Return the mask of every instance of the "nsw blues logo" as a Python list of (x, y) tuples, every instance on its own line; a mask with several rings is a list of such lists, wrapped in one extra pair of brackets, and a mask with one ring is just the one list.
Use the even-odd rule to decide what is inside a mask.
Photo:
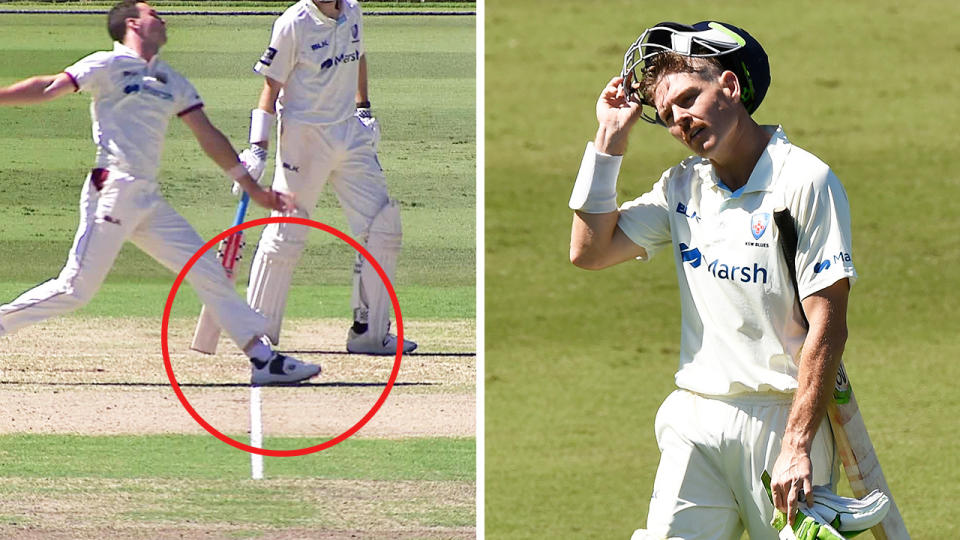
[(352, 42), (355, 43), (358, 41), (359, 35), (359, 29), (358, 24), (353, 24), (351, 30), (352, 38)]
[(764, 234), (767, 229), (772, 214), (765, 212), (752, 214), (751, 221), (751, 232), (755, 240), (759, 240)]

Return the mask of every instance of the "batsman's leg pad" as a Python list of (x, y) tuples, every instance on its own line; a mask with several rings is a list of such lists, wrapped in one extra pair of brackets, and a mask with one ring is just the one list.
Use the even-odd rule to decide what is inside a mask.
[[(354, 285), (352, 297), (352, 304), (355, 320), (369, 325), (363, 338), (380, 344), (389, 330), (392, 305), (390, 297), (382, 280), (371, 264), (358, 253), (354, 271)], [(402, 244), (402, 231), (399, 202), (391, 199), (373, 219), (361, 239), (365, 247), (378, 263), (392, 282), (394, 278), (398, 258)]]
[[(309, 228), (302, 225), (283, 223), (272, 223), (265, 228), (253, 259), (247, 292), (247, 302), (256, 311), (267, 319), (267, 336), (276, 345), (279, 341), (279, 336), (288, 295), (294, 270), (305, 246)], [(273, 215), (281, 215), (308, 218), (308, 213), (298, 210), (292, 213)]]

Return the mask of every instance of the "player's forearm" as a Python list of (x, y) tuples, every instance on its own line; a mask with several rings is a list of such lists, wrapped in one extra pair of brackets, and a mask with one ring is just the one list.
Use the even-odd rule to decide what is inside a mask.
[(358, 87), (356, 95), (356, 103), (360, 103), (369, 102), (368, 83), (368, 78), (367, 63), (365, 55), (360, 56), (358, 74)]
[(250, 142), (266, 150), (269, 146), (269, 135), (272, 125), (275, 121), (276, 107), (276, 102), (283, 85), (279, 82), (266, 76), (263, 88), (259, 97), (256, 109), (251, 113)]
[(282, 88), (282, 84), (268, 77), (265, 78), (264, 86), (258, 99), (257, 108), (258, 108), (270, 114), (276, 114), (276, 103), (279, 93)]
[(576, 266), (587, 269), (599, 269), (604, 267), (602, 254), (608, 249), (619, 214), (619, 212), (615, 211), (610, 213), (600, 214), (591, 214), (579, 212), (574, 212), (570, 246), (570, 260)]
[(197, 139), (201, 147), (207, 156), (211, 158), (218, 166), (225, 170), (229, 170), (239, 163), (236, 151), (225, 135), (216, 128), (212, 128), (202, 136)]
[(6, 87), (0, 89), (0, 105), (23, 105), (39, 103), (55, 98), (58, 94), (48, 91), (58, 76), (36, 76), (18, 82)]
[(802, 349), (798, 372), (798, 386), (785, 430), (783, 444), (805, 451), (809, 450), (818, 429), (824, 417), (832, 392), (847, 337), (847, 329), (845, 317), (846, 307), (844, 295), (843, 302), (804, 302), (804, 308), (810, 322), (810, 327)]

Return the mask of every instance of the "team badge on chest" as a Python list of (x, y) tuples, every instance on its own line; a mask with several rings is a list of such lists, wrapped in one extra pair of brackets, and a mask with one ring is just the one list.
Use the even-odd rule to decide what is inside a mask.
[(760, 212), (752, 215), (751, 220), (751, 231), (755, 240), (759, 240), (764, 234), (767, 229), (771, 217), (770, 213), (764, 212)]

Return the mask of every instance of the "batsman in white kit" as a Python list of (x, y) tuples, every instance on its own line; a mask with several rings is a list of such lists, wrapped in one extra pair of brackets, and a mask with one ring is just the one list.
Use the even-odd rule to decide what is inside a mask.
[[(739, 539), (745, 529), (753, 540), (779, 537), (771, 523), (777, 509), (786, 515), (801, 538), (826, 538), (875, 525), (885, 508), (882, 498), (861, 501), (826, 495), (837, 480), (838, 460), (826, 412), (847, 336), (846, 315), (849, 289), (857, 278), (852, 259), (849, 202), (838, 177), (819, 159), (790, 142), (781, 126), (759, 126), (751, 116), (763, 100), (770, 83), (770, 69), (764, 48), (744, 30), (725, 23), (706, 21), (692, 25), (664, 22), (649, 29), (627, 50), (621, 75), (610, 80), (597, 101), (598, 133), (586, 149), (569, 204), (574, 211), (570, 261), (586, 269), (600, 269), (635, 259), (644, 261), (664, 250), (674, 258), (680, 290), (682, 321), (677, 389), (665, 399), (656, 416), (655, 431), (661, 454), (645, 529), (636, 530), (633, 539)], [(616, 183), (630, 130), (640, 118), (663, 127), (695, 154), (665, 172), (647, 193), (617, 206)], [(775, 212), (788, 210), (797, 236), (795, 288), (786, 258), (779, 247)], [(772, 476), (768, 493), (761, 478), (765, 470)], [(828, 506), (837, 514), (819, 521), (810, 515), (829, 515)], [(858, 511), (856, 525), (848, 518)]]
[[(166, 39), (165, 22), (148, 3), (128, 0), (116, 4), (108, 14), (108, 30), (115, 42), (113, 50), (93, 53), (56, 75), (31, 77), (0, 90), (0, 106), (42, 103), (75, 91), (92, 94), (91, 115), (94, 142), (97, 146), (96, 165), (88, 175), (81, 192), (79, 226), (66, 264), (59, 275), (0, 307), (0, 335), (86, 305), (100, 287), (125, 241), (129, 240), (173, 272), (178, 272), (205, 242), (161, 195), (156, 177), (168, 120), (176, 114), (192, 130), (202, 148), (257, 204), (279, 211), (293, 208), (293, 197), (279, 191), (259, 188), (224, 135), (211, 124), (203, 109), (203, 102), (192, 84), (157, 56)], [(283, 384), (304, 381), (320, 373), (320, 366), (307, 364), (274, 351), (265, 337), (265, 319), (249, 308), (236, 292), (212, 252), (205, 253), (188, 274), (186, 278), (222, 328), (250, 358), (253, 384)]]
[[(272, 215), (308, 218), (327, 182), (336, 194), (352, 232), (382, 267), (392, 283), (401, 246), (402, 234), (399, 203), (389, 198), (385, 177), (377, 156), (379, 125), (371, 113), (360, 4), (355, 0), (301, 0), (287, 9), (274, 23), (270, 44), (253, 69), (266, 79), (257, 106), (251, 113), (250, 148), (240, 153), (258, 181), (265, 167), (271, 129), (276, 119), (279, 127), (273, 188), (294, 194), (299, 205), (293, 211), (275, 210)], [(267, 334), (274, 344), (278, 343), (287, 299), (295, 267), (301, 255), (310, 229), (301, 225), (271, 224), (263, 230), (253, 261), (247, 293), (249, 305), (268, 319)], [(350, 353), (393, 355), (398, 350), (397, 339), (390, 331), (391, 301), (385, 286), (372, 266), (358, 253), (354, 269), (352, 303), (354, 322), (347, 334), (346, 348)], [(404, 353), (413, 351), (418, 344), (405, 339), (401, 347)]]

